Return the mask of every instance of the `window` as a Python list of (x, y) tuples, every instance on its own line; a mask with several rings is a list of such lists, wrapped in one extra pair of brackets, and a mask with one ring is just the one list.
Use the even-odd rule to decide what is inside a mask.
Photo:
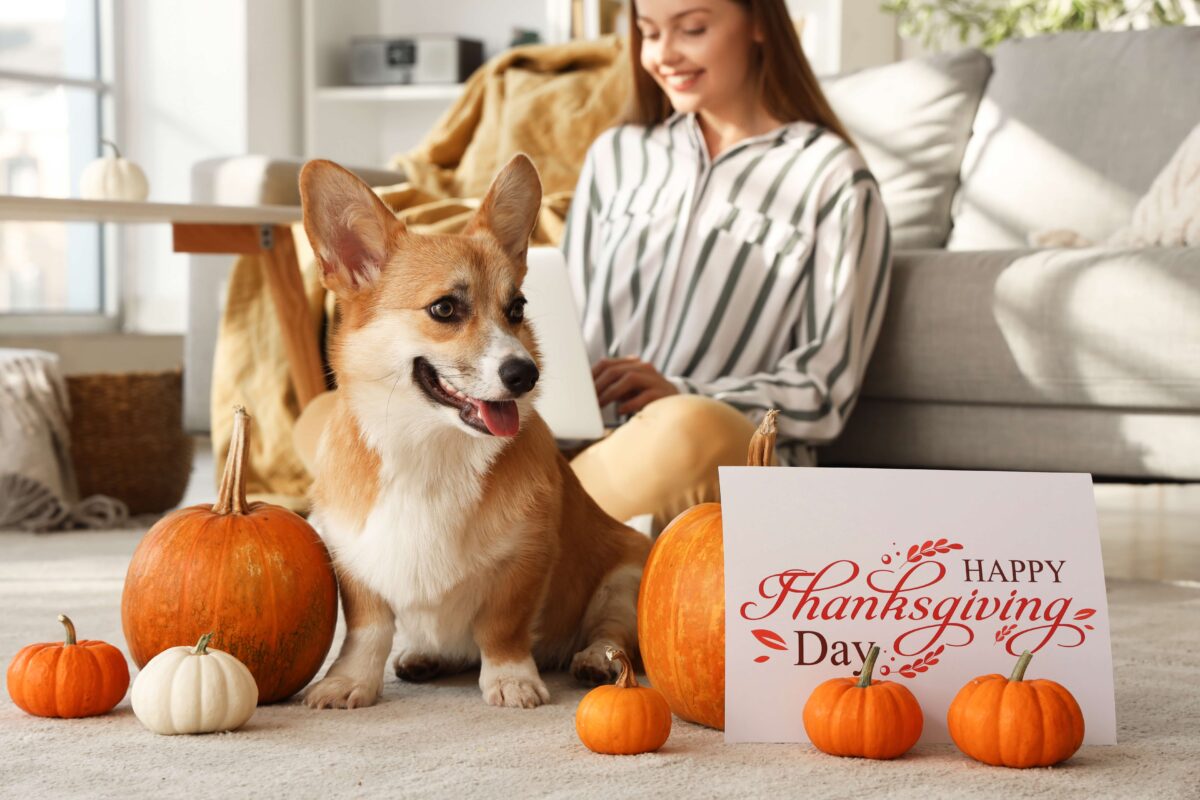
[[(78, 196), (79, 178), (85, 166), (98, 156), (105, 118), (110, 116), (112, 87), (102, 66), (105, 20), (101, 0), (0, 0), (0, 194), (61, 197)], [(116, 326), (113, 284), (106, 274), (104, 233), (100, 224), (0, 222), (0, 323), (4, 329), (30, 330), (48, 326), (57, 330)]]

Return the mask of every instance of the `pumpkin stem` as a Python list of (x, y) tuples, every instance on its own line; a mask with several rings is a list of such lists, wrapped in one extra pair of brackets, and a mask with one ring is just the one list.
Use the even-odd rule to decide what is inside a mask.
[(749, 445), (747, 457), (747, 466), (771, 466), (774, 453), (777, 434), (776, 418), (780, 412), (776, 409), (772, 409), (767, 412), (752, 438)]
[(215, 514), (247, 514), (249, 506), (246, 494), (246, 463), (249, 449), (250, 417), (241, 405), (234, 407), (234, 421), (231, 441), (224, 470), (222, 476), (217, 500), (212, 509)]
[(207, 647), (210, 641), (214, 636), (216, 632), (210, 632), (201, 636), (191, 655), (207, 655)]
[(876, 645), (871, 647), (865, 660), (861, 672), (860, 678), (856, 686), (859, 688), (868, 688), (871, 684), (871, 680), (874, 667), (877, 658), (880, 652), (880, 647)]
[(1024, 675), (1032, 657), (1032, 653), (1026, 649), (1020, 657), (1010, 677), (1009, 681), (1023, 681)]
[(75, 628), (72, 621), (66, 616), (59, 614), (57, 620), (63, 624), (66, 630), (65, 645), (75, 645), (77, 641)]
[(617, 661), (620, 665), (620, 672), (615, 685), (621, 688), (638, 688), (639, 685), (636, 679), (632, 664), (626, 653), (623, 651), (609, 646), (606, 650), (606, 656), (611, 661)]
[(116, 144), (111, 141), (107, 139), (101, 138), (101, 145), (108, 145), (113, 151), (116, 159), (121, 159), (122, 157), (121, 153)]

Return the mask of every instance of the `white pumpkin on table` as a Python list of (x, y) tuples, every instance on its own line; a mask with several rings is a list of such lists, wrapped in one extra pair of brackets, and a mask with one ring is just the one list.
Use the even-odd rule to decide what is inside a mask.
[(101, 140), (102, 144), (110, 147), (114, 155), (110, 157), (101, 157), (89, 164), (83, 171), (80, 181), (80, 195), (83, 199), (102, 200), (144, 201), (148, 196), (149, 188), (146, 176), (138, 165), (124, 158), (115, 144), (107, 140)]
[(207, 646), (214, 634), (208, 633), (201, 637), (195, 648), (183, 646), (166, 649), (148, 662), (135, 679), (130, 703), (137, 718), (151, 731), (164, 735), (205, 733), (235, 730), (248, 721), (256, 709), (258, 698), (257, 685), (248, 668), (232, 655), (219, 650), (209, 650)]

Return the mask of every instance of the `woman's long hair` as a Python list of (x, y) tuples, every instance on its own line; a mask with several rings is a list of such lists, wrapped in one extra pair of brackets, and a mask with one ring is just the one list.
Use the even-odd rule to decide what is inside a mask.
[[(761, 102), (771, 116), (783, 122), (802, 120), (824, 126), (853, 146), (853, 141), (829, 103), (802, 49), (797, 32), (787, 11), (784, 0), (734, 0), (748, 9), (752, 28), (762, 32), (763, 42), (756, 45), (754, 66)], [(649, 126), (663, 122), (672, 114), (672, 108), (666, 94), (641, 64), (642, 35), (637, 23), (636, 0), (629, 0), (630, 59), (632, 67), (632, 95), (623, 118), (625, 122)]]

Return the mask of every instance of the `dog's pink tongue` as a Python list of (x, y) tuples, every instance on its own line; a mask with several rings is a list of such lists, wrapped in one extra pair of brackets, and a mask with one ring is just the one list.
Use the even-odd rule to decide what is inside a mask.
[(515, 401), (481, 401), (476, 405), (482, 419), (490, 432), (497, 436), (512, 436), (517, 434), (519, 430), (519, 412)]

